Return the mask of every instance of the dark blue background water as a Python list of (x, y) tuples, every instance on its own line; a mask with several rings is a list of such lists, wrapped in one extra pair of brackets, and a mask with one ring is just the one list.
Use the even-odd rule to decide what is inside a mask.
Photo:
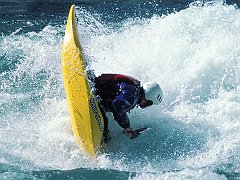
[[(91, 0), (75, 1), (54, 1), (32, 0), (18, 1), (12, 0), (8, 1), (0, 0), (0, 12), (1, 22), (5, 24), (0, 26), (3, 33), (9, 33), (13, 30), (10, 29), (21, 27), (21, 20), (35, 20), (39, 21), (39, 29), (45, 27), (48, 23), (57, 24), (62, 24), (61, 18), (68, 14), (69, 7), (73, 4), (79, 5), (80, 6), (88, 11), (99, 14), (101, 19), (107, 23), (111, 22), (118, 23), (127, 18), (142, 17), (151, 17), (155, 14), (159, 14), (158, 15), (170, 13), (174, 11), (179, 11), (188, 7), (189, 4), (195, 1), (187, 0), (164, 0), (160, 1), (156, 0), (146, 1), (142, 0), (128, 1), (110, 1), (112, 0), (104, 1)], [(229, 0), (224, 2), (228, 4), (235, 4), (239, 5), (240, 3), (238, 0)], [(17, 21), (19, 23), (13, 23)]]
[[(73, 1), (35, 1), (31, 0), (19, 1), (0, 1), (0, 138), (0, 179), (136, 179), (240, 179), (239, 149), (240, 145), (239, 136), (239, 89), (240, 82), (239, 49), (239, 1), (201, 1), (179, 0), (145, 1), (141, 0), (121, 1), (99, 1), (95, 0)], [(132, 75), (144, 81), (155, 79), (161, 83), (164, 89), (165, 101), (161, 106), (143, 111), (138, 109), (130, 114), (133, 126), (148, 126), (151, 130), (135, 141), (131, 141), (123, 137), (122, 133), (118, 126), (112, 122), (111, 128), (113, 140), (109, 145), (104, 154), (95, 159), (89, 159), (79, 148), (71, 133), (69, 118), (61, 74), (61, 43), (64, 36), (65, 26), (69, 9), (74, 2), (77, 7), (78, 27), (81, 40), (87, 58), (91, 63), (97, 74), (104, 72), (118, 72)]]

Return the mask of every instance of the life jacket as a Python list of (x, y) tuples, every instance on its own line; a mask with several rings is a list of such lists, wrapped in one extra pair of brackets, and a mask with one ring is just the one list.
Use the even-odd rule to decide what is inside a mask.
[(99, 82), (109, 82), (107, 83), (114, 82), (114, 83), (121, 82), (121, 81), (137, 86), (135, 87), (140, 87), (140, 81), (130, 76), (119, 74), (103, 74), (101, 75), (97, 77), (96, 77), (95, 81), (96, 83)]
[(104, 106), (110, 106), (111, 102), (115, 96), (119, 93), (119, 90), (118, 83), (123, 82), (133, 85), (138, 89), (140, 90), (140, 81), (130, 76), (119, 74), (103, 74), (95, 78), (94, 83), (95, 81), (95, 92), (97, 96), (100, 96), (100, 99), (104, 102), (102, 102)]

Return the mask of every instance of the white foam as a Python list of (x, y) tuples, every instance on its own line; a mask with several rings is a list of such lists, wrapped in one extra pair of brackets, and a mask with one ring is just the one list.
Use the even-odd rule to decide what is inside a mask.
[[(240, 72), (240, 37), (240, 24), (239, 20), (240, 16), (240, 11), (234, 6), (224, 5), (220, 2), (206, 4), (202, 6), (196, 6), (192, 5), (186, 9), (163, 17), (155, 16), (151, 19), (135, 20), (127, 20), (122, 28), (112, 33), (95, 36), (88, 42), (93, 46), (85, 51), (91, 55), (94, 60), (92, 66), (96, 70), (96, 74), (107, 73), (105, 72), (129, 74), (136, 77), (143, 82), (148, 81), (156, 81), (160, 83), (164, 91), (165, 97), (163, 105), (159, 107), (159, 110), (154, 109), (147, 111), (153, 115), (138, 118), (134, 118), (136, 115), (130, 116), (135, 121), (148, 122), (153, 126), (161, 128), (163, 121), (158, 122), (151, 122), (156, 117), (165, 117), (167, 111), (168, 120), (172, 118), (177, 122), (179, 128), (182, 122), (182, 131), (189, 129), (199, 133), (199, 143), (205, 142), (200, 149), (195, 150), (193, 157), (184, 157), (175, 163), (181, 168), (190, 166), (203, 167), (214, 164), (229, 163), (229, 159), (238, 158), (240, 142), (238, 129), (240, 128), (240, 124), (238, 120), (239, 114), (239, 90), (240, 80), (239, 76)], [(183, 143), (182, 148), (186, 148)]]
[(150, 180), (156, 180), (169, 179), (180, 180), (184, 179), (195, 180), (201, 179), (202, 180), (225, 180), (227, 179), (225, 176), (217, 174), (205, 169), (196, 170), (190, 169), (185, 169), (181, 171), (171, 172), (160, 173), (154, 172), (156, 173), (148, 172), (142, 172), (136, 175), (138, 176), (135, 177), (130, 179), (139, 180), (143, 179)]
[[(135, 179), (147, 178), (151, 179), (164, 178), (199, 177), (203, 179), (208, 176), (219, 179), (223, 177), (206, 170), (186, 170), (170, 173), (153, 173), (166, 170), (181, 169), (192, 167), (200, 168), (228, 163), (233, 163), (233, 170), (239, 169), (239, 162), (235, 161), (239, 158), (240, 143), (238, 130), (240, 126), (239, 120), (240, 104), (239, 95), (240, 75), (240, 30), (240, 11), (233, 6), (215, 3), (202, 6), (192, 6), (182, 11), (163, 16), (155, 16), (150, 19), (136, 19), (126, 20), (122, 28), (111, 31), (92, 17), (84, 19), (93, 25), (89, 29), (79, 28), (82, 45), (88, 60), (92, 61), (91, 65), (97, 75), (108, 72), (115, 73), (122, 73), (134, 76), (142, 81), (158, 81), (164, 90), (165, 98), (162, 105), (144, 110), (136, 109), (131, 112), (130, 116), (133, 127), (149, 126), (150, 130), (140, 138), (132, 141), (123, 136), (121, 130), (116, 123), (110, 126), (113, 138), (107, 149), (107, 154), (102, 155), (95, 159), (89, 159), (78, 146), (72, 135), (61, 75), (61, 42), (62, 36), (58, 34), (64, 32), (64, 27), (57, 27), (47, 26), (44, 30), (23, 35), (16, 33), (6, 37), (2, 37), (0, 50), (12, 59), (21, 54), (20, 63), (10, 76), (13, 80), (2, 76), (1, 89), (2, 104), (11, 105), (7, 114), (3, 114), (1, 121), (4, 125), (0, 130), (1, 137), (0, 144), (2, 150), (0, 154), (6, 162), (28, 169), (61, 169), (86, 168), (101, 168), (140, 172)], [(34, 73), (35, 75), (43, 71), (47, 71), (43, 87), (29, 92), (24, 91), (24, 84), (31, 83), (38, 79), (31, 78)], [(28, 98), (33, 104), (33, 108), (17, 110), (24, 102), (28, 103)], [(150, 174), (141, 170), (150, 166)], [(98, 33), (98, 26), (104, 29)], [(40, 100), (33, 99), (40, 94)], [(19, 90), (11, 86), (18, 85)], [(80, 9), (77, 13), (83, 15)], [(24, 79), (26, 74), (29, 78)], [(23, 81), (27, 79), (27, 83)]]

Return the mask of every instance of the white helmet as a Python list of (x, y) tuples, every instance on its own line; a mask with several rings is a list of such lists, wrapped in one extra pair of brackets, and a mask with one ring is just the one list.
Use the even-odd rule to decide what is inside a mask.
[(148, 100), (154, 101), (153, 102), (153, 104), (157, 105), (160, 104), (163, 99), (163, 92), (161, 88), (158, 83), (154, 82), (148, 82), (143, 85), (143, 89), (145, 94), (145, 98)]

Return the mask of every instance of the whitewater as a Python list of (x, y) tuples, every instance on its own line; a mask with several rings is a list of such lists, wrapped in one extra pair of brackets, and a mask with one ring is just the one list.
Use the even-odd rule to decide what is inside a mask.
[[(228, 5), (221, 2), (202, 3), (196, 2), (190, 4), (187, 8), (180, 11), (167, 14), (155, 15), (150, 18), (128, 18), (120, 24), (108, 24), (104, 23), (83, 8), (77, 6), (78, 28), (81, 44), (90, 67), (98, 76), (102, 73), (121, 73), (135, 77), (143, 82), (155, 81), (160, 84), (164, 92), (164, 100), (161, 105), (143, 109), (135, 108), (129, 115), (132, 128), (149, 127), (149, 129), (137, 139), (131, 140), (123, 135), (122, 130), (114, 120), (111, 114), (108, 114), (110, 121), (109, 127), (112, 135), (112, 140), (103, 153), (94, 159), (89, 158), (78, 145), (72, 134), (61, 70), (61, 45), (64, 35), (65, 25), (48, 25), (39, 31), (23, 32), (22, 27), (9, 34), (1, 34), (0, 39), (0, 80), (0, 173), (0, 179), (12, 179), (37, 178), (44, 179), (50, 177), (54, 178), (56, 174), (76, 178), (74, 174), (79, 175), (75, 169), (85, 173), (82, 178), (90, 177), (88, 173), (95, 174), (94, 178), (106, 178), (106, 172), (110, 173), (111, 177), (122, 177), (126, 179), (229, 179), (240, 178), (240, 49), (240, 11), (236, 5)], [(22, 22), (26, 28), (34, 26), (33, 21)]]

